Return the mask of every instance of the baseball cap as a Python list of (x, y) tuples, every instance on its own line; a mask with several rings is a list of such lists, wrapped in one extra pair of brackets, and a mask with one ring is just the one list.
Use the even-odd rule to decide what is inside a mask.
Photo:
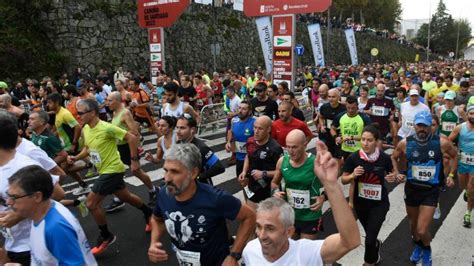
[(3, 89), (8, 89), (8, 85), (3, 81), (0, 81), (0, 88)]
[(409, 91), (409, 96), (415, 95), (419, 96), (419, 94), (418, 90), (414, 89), (413, 89)]
[(469, 111), (474, 110), (474, 105), (468, 105), (467, 110), (467, 112), (471, 112)]
[(416, 113), (414, 123), (417, 124), (423, 124), (427, 126), (431, 126), (432, 124), (432, 116), (430, 112), (425, 111), (421, 111), (421, 112)]
[(374, 82), (374, 78), (370, 76), (367, 78), (367, 82)]
[(443, 97), (444, 99), (445, 93), (443, 92), (441, 92), (436, 95), (439, 97)]
[(455, 96), (456, 98), (456, 93), (453, 91), (447, 91), (445, 94), (444, 99), (447, 100), (454, 100)]

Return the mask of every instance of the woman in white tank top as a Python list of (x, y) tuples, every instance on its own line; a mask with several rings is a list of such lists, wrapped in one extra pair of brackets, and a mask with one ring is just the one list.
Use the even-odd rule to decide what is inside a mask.
[(158, 123), (158, 129), (162, 136), (157, 140), (157, 145), (156, 156), (154, 156), (149, 152), (146, 153), (145, 158), (146, 160), (154, 163), (158, 163), (166, 156), (167, 152), (176, 142), (176, 134), (174, 130), (177, 120), (175, 117), (169, 116), (163, 116)]

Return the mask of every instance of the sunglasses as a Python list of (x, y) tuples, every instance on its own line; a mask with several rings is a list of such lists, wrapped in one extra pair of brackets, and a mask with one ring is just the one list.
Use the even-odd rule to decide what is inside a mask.
[(91, 112), (91, 110), (90, 110), (83, 112), (77, 111), (77, 113), (80, 117), (81, 116), (87, 113)]

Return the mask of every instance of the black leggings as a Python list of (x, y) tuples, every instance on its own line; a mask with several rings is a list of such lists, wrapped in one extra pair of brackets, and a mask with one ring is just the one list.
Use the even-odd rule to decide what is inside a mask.
[(8, 259), (9, 257), (10, 262), (14, 263), (18, 263), (22, 265), (23, 266), (29, 266), (31, 262), (30, 251), (22, 252), (12, 252), (8, 251), (7, 253)]
[(377, 206), (372, 207), (368, 209), (356, 209), (356, 214), (364, 229), (366, 234), (365, 243), (365, 248), (364, 259), (366, 263), (372, 264), (377, 262), (378, 258), (379, 247), (377, 243), (377, 237), (379, 233), (381, 227), (385, 219), (387, 213), (389, 209), (389, 203), (382, 203)]

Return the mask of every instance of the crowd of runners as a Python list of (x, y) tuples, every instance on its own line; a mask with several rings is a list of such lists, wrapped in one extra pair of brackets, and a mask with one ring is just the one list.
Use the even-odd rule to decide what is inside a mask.
[[(204, 70), (187, 75), (182, 70), (175, 76), (162, 73), (153, 84), (143, 75), (134, 75), (120, 69), (111, 75), (102, 70), (96, 78), (79, 74), (70, 79), (64, 74), (55, 79), (47, 77), (11, 83), (0, 81), (0, 227), (4, 240), (0, 262), (27, 265), (96, 265), (101, 256), (118, 238), (108, 226), (107, 214), (130, 203), (144, 218), (131, 217), (150, 234), (149, 260), (153, 262), (167, 261), (170, 256), (176, 256), (181, 265), (321, 265), (335, 262), (362, 243), (357, 219), (365, 230), (364, 260), (354, 264), (374, 265), (379, 262), (382, 243), (377, 237), (389, 210), (388, 183), (403, 183), (405, 204), (413, 243), (410, 262), (432, 265), (430, 224), (439, 213), (439, 199), (447, 188), (460, 186), (467, 209), (459, 223), (470, 234), (472, 208), (474, 203), (474, 96), (474, 62), (460, 62), (369, 64), (357, 66), (307, 67), (298, 70), (296, 86), (291, 89), (285, 81), (275, 86), (264, 69), (247, 67), (242, 74), (230, 70), (210, 75)], [(201, 111), (206, 107), (220, 102), (226, 117), (225, 150), (233, 155), (227, 163), (236, 165), (235, 180), (242, 188), (243, 202), (228, 192), (214, 186), (213, 178), (227, 171), (222, 160), (197, 134), (205, 118)], [(81, 226), (73, 213), (92, 217), (98, 227), (97, 242), (89, 243)], [(338, 232), (322, 240), (319, 234), (323, 231), (322, 206), (330, 205)], [(146, 186), (149, 197), (143, 199), (128, 190), (124, 178), (127, 170)], [(163, 166), (165, 177), (156, 184), (140, 164), (140, 158)], [(147, 131), (157, 135), (156, 152), (144, 151), (141, 134)], [(62, 186), (70, 177), (79, 185), (67, 198)], [(236, 236), (229, 235), (226, 220), (236, 220), (239, 225)], [(172, 255), (161, 242), (167, 235), (172, 240)], [(344, 195), (341, 183), (350, 185), (349, 195)], [(113, 200), (103, 205), (107, 195), (114, 195)], [(98, 175), (92, 183), (86, 179)]]

